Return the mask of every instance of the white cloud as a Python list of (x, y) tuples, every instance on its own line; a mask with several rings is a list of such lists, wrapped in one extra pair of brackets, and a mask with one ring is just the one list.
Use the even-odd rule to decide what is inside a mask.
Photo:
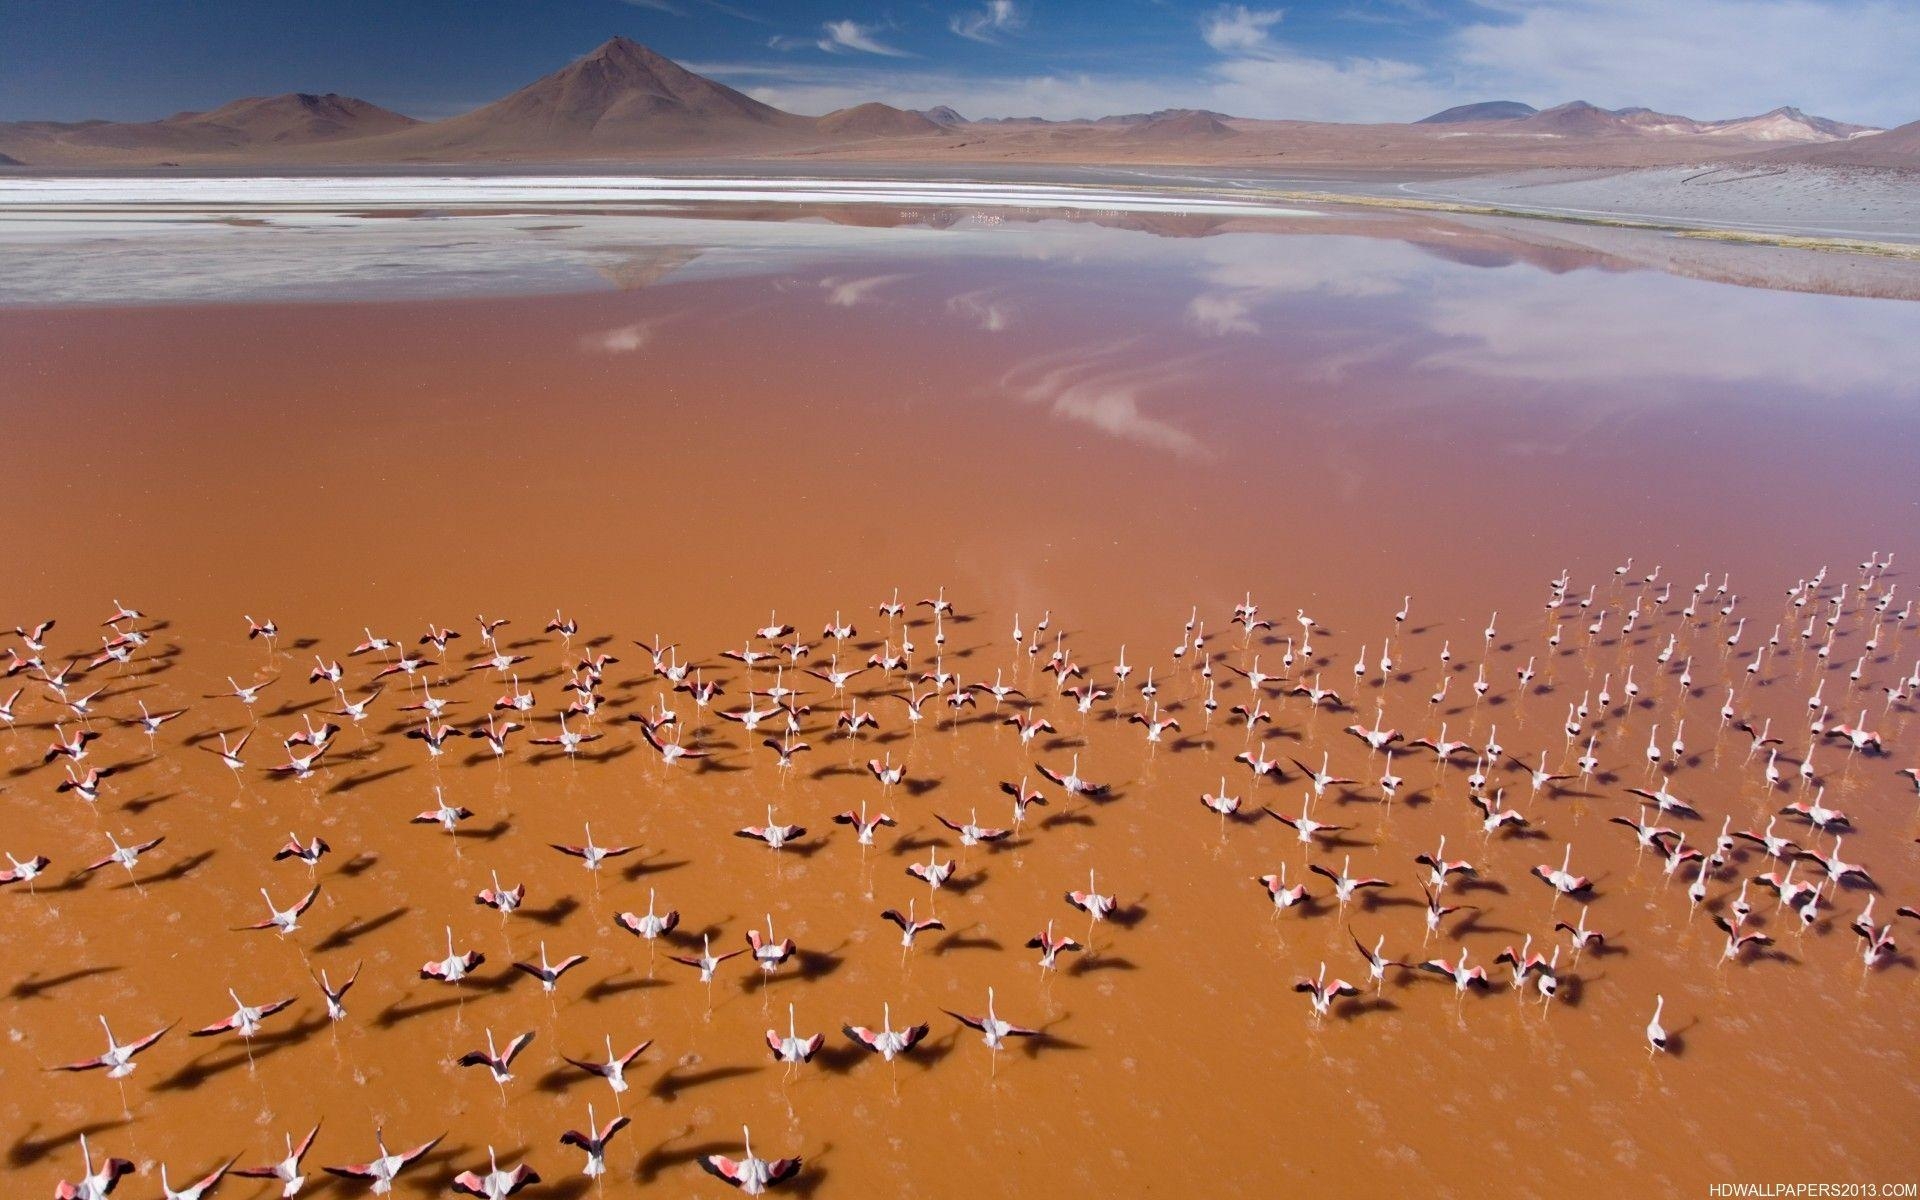
[[(1215, 10), (1200, 23), (1199, 36), (1219, 57), (1198, 71), (1122, 75), (1058, 71), (1012, 76), (983, 76), (946, 68), (918, 71), (822, 66), (811, 71), (749, 64), (715, 69), (759, 99), (799, 112), (820, 113), (875, 98), (910, 109), (948, 103), (972, 116), (1032, 116), (1066, 119), (1176, 107), (1204, 108), (1249, 117), (1368, 122), (1413, 120), (1453, 104), (1492, 98), (1520, 99), (1544, 106), (1578, 98), (1613, 107), (1637, 104), (1702, 118), (1751, 115), (1784, 103), (1845, 120), (1897, 125), (1920, 115), (1920, 4), (1899, 0), (1643, 0), (1484, 0), (1475, 20), (1433, 37), (1422, 59), (1316, 53), (1286, 39), (1276, 10), (1230, 5)], [(836, 21), (825, 37), (780, 42), (901, 57), (904, 53), (876, 40), (872, 28)], [(831, 35), (845, 25), (851, 41)], [(979, 18), (992, 6), (961, 14)]]
[(638, 8), (661, 12), (676, 16), (684, 16), (686, 12), (671, 0), (621, 0), (627, 5)]
[(997, 41), (999, 35), (1016, 31), (1025, 25), (1025, 18), (1013, 0), (989, 0), (983, 8), (956, 13), (950, 18), (949, 25), (955, 34), (972, 40), (991, 43)]
[(1907, 0), (1692, 0), (1682, 5), (1663, 0), (1494, 0), (1500, 18), (1463, 27), (1448, 38), (1446, 63), (1477, 98), (1508, 96), (1548, 103), (1580, 98), (1608, 107), (1642, 105), (1708, 119), (1750, 115), (1787, 102), (1821, 115), (1887, 124), (1920, 118), (1920, 7)]
[(811, 46), (830, 53), (856, 52), (887, 57), (913, 57), (909, 53), (882, 42), (874, 36), (880, 26), (862, 24), (850, 19), (823, 22), (821, 36), (814, 38), (774, 37), (769, 43), (779, 49), (789, 49)]
[(1214, 49), (1223, 53), (1256, 49), (1267, 44), (1269, 28), (1280, 21), (1283, 15), (1282, 10), (1254, 10), (1241, 5), (1221, 6), (1202, 21), (1202, 36), (1206, 43)]

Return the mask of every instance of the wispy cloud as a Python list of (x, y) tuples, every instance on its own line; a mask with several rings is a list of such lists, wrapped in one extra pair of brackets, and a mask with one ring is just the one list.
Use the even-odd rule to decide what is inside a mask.
[(720, 0), (701, 0), (707, 7), (724, 14), (739, 19), (761, 24), (768, 23), (767, 18), (759, 14), (738, 7)]
[(1268, 29), (1282, 20), (1282, 10), (1252, 10), (1243, 5), (1229, 5), (1215, 10), (1202, 20), (1202, 38), (1209, 46), (1220, 52), (1246, 51), (1264, 46), (1268, 40)]
[(1018, 31), (1025, 23), (1025, 17), (1013, 0), (989, 0), (984, 7), (952, 14), (949, 21), (951, 31), (962, 37), (985, 43), (997, 42), (1002, 35)]
[(865, 25), (850, 19), (823, 22), (821, 35), (816, 37), (777, 36), (769, 40), (769, 45), (782, 50), (813, 47), (829, 53), (861, 53), (887, 57), (903, 58), (916, 57), (908, 52), (882, 42), (875, 35), (880, 28), (876, 25)]
[(632, 7), (665, 13), (676, 16), (685, 16), (685, 10), (670, 0), (622, 0), (622, 2)]

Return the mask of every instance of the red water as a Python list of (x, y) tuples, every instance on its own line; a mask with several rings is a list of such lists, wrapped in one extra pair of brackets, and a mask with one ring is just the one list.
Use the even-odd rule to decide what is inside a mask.
[[(0, 1140), (22, 1195), (77, 1173), (77, 1134), (174, 1182), (234, 1155), (258, 1164), (320, 1119), (311, 1168), (365, 1159), (377, 1124), (395, 1145), (449, 1135), (400, 1191), (434, 1195), (493, 1147), (549, 1180), (526, 1195), (590, 1195), (560, 1132), (617, 1107), (607, 1086), (559, 1061), (654, 1039), (634, 1068), (604, 1193), (720, 1194), (692, 1162), (753, 1127), (757, 1153), (806, 1157), (796, 1189), (823, 1195), (1094, 1194), (1697, 1194), (1716, 1181), (1910, 1182), (1916, 1022), (1911, 954), (1868, 971), (1849, 925), (1872, 892), (1842, 886), (1811, 929), (1750, 891), (1774, 952), (1725, 965), (1711, 918), (1765, 862), (1748, 846), (1714, 873), (1702, 909), (1607, 817), (1634, 813), (1650, 732), (1687, 731), (1669, 786), (1703, 813), (1678, 825), (1699, 848), (1799, 797), (1811, 692), (1883, 733), (1889, 757), (1813, 750), (1828, 801), (1854, 817), (1844, 856), (1873, 871), (1880, 922), (1920, 897), (1913, 810), (1913, 700), (1885, 701), (1920, 653), (1905, 603), (1920, 431), (1885, 303), (1747, 292), (1652, 275), (1461, 266), (1389, 238), (1155, 239), (1114, 254), (1039, 240), (1020, 258), (817, 259), (627, 292), (465, 301), (0, 313), (11, 467), (7, 624), (58, 617), (47, 659), (91, 651), (115, 597), (147, 611), (154, 638), (130, 666), (88, 672), (76, 694), (104, 685), (90, 762), (118, 766), (96, 806), (54, 791), (62, 767), (39, 763), (57, 707), (26, 677), (6, 758), (5, 850), (55, 859), (34, 890), (7, 888), (8, 1009)], [(898, 676), (856, 679), (883, 726), (850, 742), (819, 679), (797, 769), (663, 687), (631, 640), (664, 635), (744, 703), (745, 671), (719, 656), (776, 613), (812, 642), (836, 610), (859, 627), (844, 662), (889, 634), (875, 607), (895, 589), (954, 601), (941, 662), (971, 684), (1005, 673), (1059, 729), (1027, 748), (984, 706), (909, 729)], [(328, 695), (305, 680), (315, 654), (342, 659), (357, 695), (374, 664), (344, 656), (367, 628), (411, 643), (431, 620), (463, 631), (442, 674), (476, 650), (475, 612), (504, 617), (549, 732), (568, 663), (589, 643), (613, 654), (594, 754), (484, 761), (470, 741), (430, 764), (395, 684), (304, 783), (270, 779), (278, 739)], [(1264, 747), (1360, 780), (1316, 806), (1352, 844), (1307, 849), (1275, 820), (1221, 821), (1197, 802), (1215, 788), (1297, 813), (1306, 783), (1256, 781), (1232, 756), (1253, 743), (1226, 708), (1249, 697), (1226, 663), (1278, 672), (1297, 607), (1316, 619), (1314, 666), (1356, 712), (1323, 711), (1269, 683)], [(1493, 772), (1532, 829), (1486, 838), (1465, 798), (1471, 763), (1400, 750), (1401, 799), (1379, 803), (1380, 758), (1340, 729), (1381, 709), (1387, 724), (1569, 766), (1594, 732), (1602, 773), (1535, 796), (1511, 763)], [(735, 958), (708, 990), (610, 921), (649, 892), (728, 951), (768, 915), (804, 952), (764, 986)], [(1405, 959), (1471, 954), (1503, 987), (1471, 996), (1412, 971), (1321, 1019), (1291, 985), (1318, 970), (1364, 980), (1352, 935)], [(934, 816), (1008, 823), (1000, 782), (1077, 755), (1110, 800), (1052, 802), (1004, 847), (962, 849)], [(1088, 921), (1061, 898), (1093, 871), (1130, 912), (1051, 978), (1022, 944), (1048, 922), (1085, 941)], [(1527, 874), (1571, 842), (1610, 952), (1573, 958), (1552, 923), (1578, 912)], [(269, 858), (289, 832), (328, 839), (319, 901), (292, 936), (232, 931), (307, 888), (306, 869)], [(1481, 880), (1424, 946), (1417, 855), (1445, 837)], [(40, 1069), (99, 1052), (98, 1012), (125, 1038), (179, 1020), (125, 1083)], [(1493, 955), (1524, 937), (1562, 949), (1559, 1000), (1516, 997)], [(850, 1050), (840, 1025), (878, 1023), (883, 1002), (933, 1036), (897, 1068)], [(663, 697), (712, 766), (665, 769), (625, 718)], [(1070, 655), (1116, 695), (1083, 719), (1036, 668), (1063, 629)], [(229, 985), (250, 1003), (298, 995), (253, 1044), (182, 1036), (230, 1011)], [(271, 675), (240, 783), (202, 747), (251, 716), (224, 688)], [(1852, 585), (1826, 661), (1786, 591), (1827, 564), (1823, 598)], [(502, 1096), (483, 1072), (449, 1065), (486, 1032), (537, 1034)], [(760, 1039), (787, 1006), (832, 1049), (785, 1080)], [(1741, 719), (1773, 720), (1790, 786), (1767, 793), (1747, 736), (1719, 723), (1728, 681)], [(1046, 1030), (992, 1063), (978, 1037), (939, 1011), (979, 1012), (991, 985), (1000, 1017)], [(417, 977), (448, 927), (488, 962), (460, 992)], [(1894, 600), (1872, 653), (1858, 562), (1894, 551)], [(70, 879), (107, 836), (167, 839), (137, 870)], [(1149, 666), (1180, 732), (1156, 748), (1129, 722)], [(307, 971), (360, 964), (345, 1023), (328, 1026)], [(1324, 903), (1276, 916), (1252, 878), (1286, 864)], [(905, 957), (879, 910), (913, 901), (946, 921)], [(728, 835), (772, 806), (809, 834), (783, 853)], [(595, 838), (643, 847), (594, 877), (546, 844)], [(478, 671), (434, 686), (471, 725), (503, 685)], [(865, 854), (830, 815), (863, 801), (900, 818)], [(1170, 657), (1197, 606), (1221, 708), (1208, 720), (1194, 656)], [(407, 821), (439, 788), (476, 814), (460, 839)], [(528, 913), (503, 919), (471, 901), (493, 872), (528, 887)], [(508, 962), (586, 953), (551, 1001)], [(1341, 910), (1309, 862), (1392, 881)], [(933, 896), (903, 868), (937, 846), (966, 887)], [(1607, 676), (1615, 701), (1568, 743), (1565, 714)], [(136, 704), (189, 710), (153, 740), (116, 722)], [(1227, 621), (1249, 589), (1276, 628), (1249, 640)], [(885, 794), (861, 764), (889, 752), (917, 785)], [(917, 675), (936, 661), (928, 609), (909, 608)], [(1658, 992), (1676, 1053), (1649, 1056), (1642, 1033)], [(1009, 641), (1047, 611), (1053, 619), (1038, 661)], [(1350, 670), (1390, 635), (1395, 677)], [(539, 629), (557, 606), (581, 624), (571, 648)], [(244, 639), (249, 612), (283, 631), (273, 647)], [(1835, 358), (1802, 366), (1794, 347), (1819, 335)], [(1549, 615), (1546, 585), (1565, 568), (1571, 599)], [(1782, 646), (1745, 672), (1778, 621)]]

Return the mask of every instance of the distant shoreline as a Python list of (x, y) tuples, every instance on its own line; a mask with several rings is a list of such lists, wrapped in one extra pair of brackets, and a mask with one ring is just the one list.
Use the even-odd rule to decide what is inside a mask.
[(171, 179), (446, 179), (506, 180), (542, 176), (614, 179), (625, 177), (815, 180), (829, 178), (881, 181), (1084, 186), (1175, 194), (1200, 191), (1217, 200), (1331, 204), (1634, 229), (1697, 239), (1904, 260), (1920, 259), (1920, 179), (1903, 170), (1842, 167), (1697, 164), (1631, 168), (1539, 168), (1525, 171), (1333, 166), (1278, 169), (1171, 164), (794, 161), (734, 157), (628, 162), (402, 165), (394, 164), (156, 167), (73, 169), (0, 168), (0, 180)]

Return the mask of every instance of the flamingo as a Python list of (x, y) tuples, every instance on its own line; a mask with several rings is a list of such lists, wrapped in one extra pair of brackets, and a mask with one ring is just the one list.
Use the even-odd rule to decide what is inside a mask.
[(59, 1066), (52, 1069), (68, 1072), (82, 1072), (105, 1068), (108, 1079), (122, 1079), (133, 1073), (137, 1066), (135, 1057), (161, 1039), (173, 1027), (171, 1023), (140, 1039), (124, 1044), (118, 1043), (104, 1015), (98, 1018), (107, 1038), (107, 1050), (95, 1057)]
[(655, 914), (655, 892), (650, 887), (648, 910), (643, 916), (630, 912), (621, 912), (616, 915), (616, 923), (630, 932), (649, 941), (662, 937), (671, 932), (679, 924), (680, 916), (678, 910), (669, 910), (663, 914)]
[(835, 823), (853, 826), (856, 831), (856, 842), (862, 846), (870, 846), (874, 844), (874, 833), (877, 828), (883, 826), (891, 827), (897, 824), (895, 819), (883, 811), (869, 818), (864, 800), (859, 812), (846, 811), (838, 814), (832, 818)]
[(372, 1194), (389, 1194), (402, 1171), (425, 1155), (444, 1138), (444, 1134), (396, 1154), (385, 1147), (382, 1130), (376, 1129), (376, 1144), (380, 1153), (373, 1159), (364, 1163), (324, 1167), (327, 1172), (338, 1177), (372, 1180)]
[(1652, 1017), (1645, 1028), (1645, 1037), (1649, 1047), (1649, 1054), (1658, 1051), (1666, 1051), (1669, 1047), (1669, 1037), (1661, 1023), (1664, 1001), (1662, 996), (1656, 995), (1656, 1006)]
[(486, 1066), (495, 1083), (503, 1088), (505, 1083), (512, 1081), (511, 1064), (534, 1038), (534, 1031), (528, 1031), (512, 1039), (503, 1050), (497, 1050), (491, 1028), (486, 1033), (487, 1047), (485, 1051), (476, 1050), (468, 1051), (455, 1060), (457, 1065), (465, 1067)]
[(310, 1149), (321, 1126), (317, 1122), (302, 1141), (296, 1145), (290, 1134), (286, 1135), (286, 1155), (277, 1162), (257, 1167), (235, 1169), (231, 1173), (238, 1177), (272, 1179), (279, 1181), (282, 1186), (281, 1197), (286, 1198), (297, 1196), (306, 1182), (301, 1166), (302, 1160)]
[(520, 1164), (510, 1171), (504, 1171), (499, 1168), (494, 1148), (490, 1145), (488, 1171), (483, 1175), (475, 1171), (464, 1171), (457, 1175), (451, 1185), (454, 1191), (486, 1200), (503, 1200), (540, 1181), (541, 1176), (525, 1163)]
[(603, 1127), (596, 1123), (593, 1106), (589, 1104), (588, 1133), (568, 1129), (560, 1138), (561, 1144), (574, 1146), (586, 1152), (587, 1160), (583, 1173), (590, 1178), (599, 1179), (607, 1173), (605, 1158), (606, 1150), (613, 1137), (630, 1123), (630, 1118), (624, 1115), (616, 1116)]
[(763, 842), (772, 849), (779, 850), (788, 844), (804, 837), (806, 832), (804, 826), (781, 824), (776, 821), (773, 806), (769, 805), (766, 810), (767, 822), (762, 826), (748, 826), (735, 831), (735, 836)]
[(318, 981), (322, 991), (328, 1018), (332, 1021), (344, 1020), (347, 1014), (344, 1004), (344, 997), (357, 980), (361, 964), (356, 963), (353, 971), (345, 981), (336, 988), (332, 986), (327, 972), (323, 969)]
[(1348, 875), (1351, 855), (1343, 857), (1343, 865), (1340, 872), (1336, 873), (1318, 864), (1310, 864), (1308, 870), (1332, 881), (1339, 904), (1343, 906), (1361, 889), (1390, 887), (1388, 880), (1373, 877), (1353, 877)]
[(485, 955), (478, 951), (456, 952), (450, 926), (446, 930), (447, 956), (441, 960), (428, 962), (421, 967), (419, 973), (421, 977), (456, 984), (474, 972), (485, 960)]
[(571, 955), (556, 963), (549, 963), (545, 942), (540, 941), (540, 961), (537, 965), (530, 962), (515, 961), (512, 967), (540, 980), (543, 992), (551, 996), (555, 992), (559, 980), (565, 973), (587, 961), (587, 956), (580, 954)]
[(299, 919), (311, 906), (319, 895), (321, 885), (315, 884), (307, 894), (294, 904), (285, 909), (277, 908), (265, 888), (260, 888), (260, 893), (267, 904), (268, 915), (266, 919), (256, 923), (240, 927), (241, 930), (252, 931), (275, 929), (283, 938), (299, 928)]
[(231, 1015), (217, 1022), (190, 1031), (189, 1037), (209, 1037), (228, 1032), (236, 1032), (249, 1041), (258, 1033), (265, 1019), (285, 1009), (294, 1002), (295, 997), (291, 996), (259, 1006), (250, 1006), (240, 999), (234, 989), (227, 989), (236, 1006)]
[(825, 1034), (815, 1034), (805, 1038), (798, 1035), (793, 1005), (789, 1003), (789, 1030), (783, 1038), (776, 1030), (769, 1028), (766, 1032), (766, 1040), (774, 1059), (791, 1067), (808, 1062), (824, 1046)]
[(1351, 826), (1324, 824), (1311, 819), (1309, 814), (1313, 797), (1311, 793), (1304, 796), (1301, 814), (1297, 819), (1263, 806), (1263, 812), (1295, 830), (1298, 840), (1304, 844), (1310, 844), (1316, 834), (1345, 832)]
[(987, 1003), (985, 1016), (971, 1016), (949, 1010), (941, 1010), (964, 1025), (980, 1032), (987, 1047), (996, 1054), (1006, 1046), (1006, 1039), (1012, 1037), (1034, 1037), (1039, 1035), (1040, 1030), (1015, 1025), (998, 1018), (995, 1012), (994, 988), (989, 987), (987, 991)]
[(1459, 959), (1455, 961), (1436, 958), (1417, 964), (1417, 968), (1449, 979), (1460, 994), (1475, 986), (1485, 990), (1492, 987), (1484, 968), (1467, 966), (1468, 950), (1462, 945)]
[(749, 1129), (743, 1125), (744, 1157), (738, 1160), (717, 1153), (702, 1156), (698, 1161), (704, 1170), (748, 1195), (759, 1195), (795, 1177), (801, 1169), (803, 1160), (798, 1157), (763, 1160), (752, 1154)]
[(702, 934), (702, 953), (699, 957), (668, 955), (670, 960), (680, 964), (695, 968), (700, 972), (700, 981), (710, 985), (717, 968), (726, 960), (747, 952), (738, 950), (715, 955), (711, 952), (709, 935)]
[(842, 1028), (848, 1038), (889, 1062), (908, 1053), (929, 1034), (929, 1026), (924, 1023), (910, 1025), (898, 1031), (891, 1029), (890, 1003), (883, 1005), (883, 1026), (877, 1031), (864, 1026), (848, 1025)]
[(591, 1062), (562, 1055), (562, 1060), (585, 1072), (605, 1078), (616, 1097), (628, 1091), (630, 1086), (626, 1081), (625, 1072), (635, 1059), (653, 1044), (652, 1038), (641, 1041), (623, 1055), (615, 1055), (610, 1035), (604, 1035), (604, 1046), (606, 1057), (605, 1062)]
[(882, 918), (894, 924), (901, 929), (901, 943), (903, 951), (910, 950), (917, 936), (928, 930), (943, 930), (947, 927), (939, 919), (930, 917), (924, 920), (916, 920), (914, 914), (914, 903), (910, 899), (908, 912), (904, 915), (896, 909), (888, 908), (881, 913)]
[(1041, 950), (1040, 965), (1043, 973), (1057, 969), (1058, 956), (1063, 953), (1083, 950), (1081, 944), (1067, 935), (1056, 935), (1053, 930), (1053, 922), (1049, 920), (1044, 931), (1033, 936), (1026, 943), (1027, 947)]
[(767, 934), (763, 937), (757, 929), (748, 930), (746, 936), (753, 958), (763, 973), (770, 975), (797, 952), (792, 938), (775, 940), (772, 918), (770, 912), (766, 917)]
[(63, 1180), (56, 1186), (55, 1200), (104, 1200), (117, 1186), (120, 1179), (136, 1170), (136, 1164), (124, 1158), (107, 1157), (96, 1172), (87, 1139), (84, 1133), (79, 1136), (85, 1173), (77, 1183)]
[(944, 827), (958, 834), (962, 847), (969, 847), (985, 843), (994, 843), (1009, 837), (1012, 831), (1004, 828), (984, 827), (977, 824), (977, 809), (970, 811), (969, 821), (962, 823), (957, 823), (939, 814), (935, 814), (936, 820)]
[(1268, 894), (1275, 910), (1284, 910), (1306, 902), (1309, 898), (1308, 891), (1304, 885), (1288, 885), (1286, 864), (1282, 864), (1280, 872), (1276, 874), (1268, 874), (1257, 877), (1257, 881)]
[(1323, 961), (1317, 978), (1310, 979), (1306, 978), (1299, 979), (1293, 986), (1294, 991), (1309, 994), (1314, 1011), (1323, 1017), (1330, 1011), (1333, 1003), (1339, 998), (1359, 995), (1359, 988), (1343, 979), (1336, 978), (1330, 982), (1326, 979), (1327, 964)]
[(185, 1187), (178, 1190), (171, 1188), (166, 1165), (162, 1164), (160, 1168), (164, 1200), (204, 1200), (222, 1180), (232, 1167), (235, 1160), (230, 1158), (226, 1163), (217, 1167), (211, 1172)]
[(585, 834), (584, 844), (576, 846), (567, 844), (549, 843), (552, 848), (564, 854), (581, 859), (584, 867), (591, 871), (597, 871), (604, 861), (630, 854), (640, 848), (636, 845), (613, 847), (600, 847), (593, 842), (590, 823), (584, 826)]

